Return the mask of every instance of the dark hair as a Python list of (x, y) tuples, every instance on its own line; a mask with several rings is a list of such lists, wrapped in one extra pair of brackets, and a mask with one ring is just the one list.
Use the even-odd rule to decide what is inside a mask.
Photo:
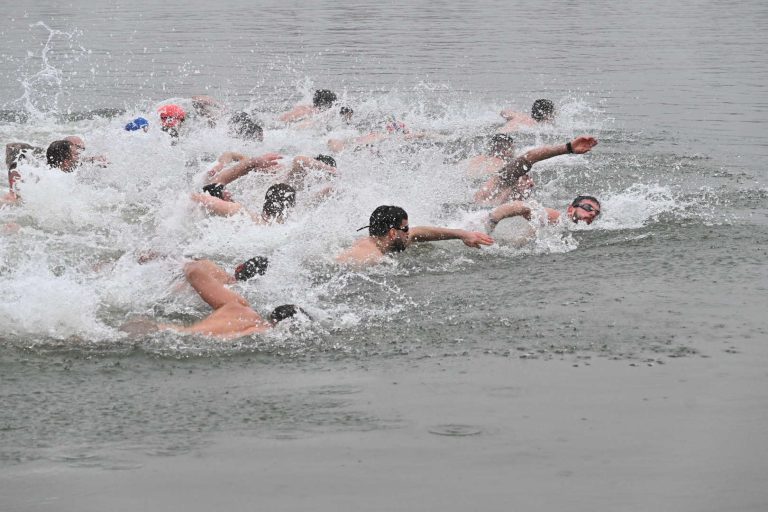
[(58, 140), (51, 143), (47, 149), (46, 156), (47, 164), (51, 167), (60, 168), (64, 162), (72, 157), (72, 143), (66, 140)]
[(223, 200), (223, 192), (226, 185), (215, 183), (204, 186), (202, 190), (212, 196)]
[(575, 207), (576, 206), (584, 200), (588, 200), (592, 201), (600, 207), (600, 203), (597, 198), (587, 195), (579, 195), (571, 202), (571, 206)]
[(269, 315), (268, 319), (270, 323), (275, 324), (285, 319), (293, 317), (300, 313), (304, 314), (308, 319), (312, 320), (312, 318), (304, 309), (292, 304), (285, 304), (275, 308)]
[(263, 129), (247, 112), (239, 112), (230, 117), (230, 132), (237, 137), (248, 140), (263, 140)]
[(501, 145), (514, 145), (514, 139), (511, 135), (505, 134), (496, 134), (490, 139), (490, 144), (492, 148), (496, 148)]
[(551, 118), (554, 114), (554, 105), (552, 101), (547, 99), (538, 99), (533, 103), (531, 113), (531, 117), (538, 122)]
[(325, 109), (330, 108), (337, 99), (336, 94), (331, 91), (326, 89), (316, 90), (314, 94), (313, 101), (314, 107), (321, 109)]
[(332, 167), (337, 167), (337, 165), (335, 159), (328, 155), (320, 154), (314, 159)]
[(385, 236), (390, 229), (401, 227), (403, 220), (407, 220), (408, 216), (405, 210), (401, 207), (390, 205), (381, 205), (374, 210), (370, 216), (368, 228), (370, 236)]
[(295, 206), (296, 189), (289, 185), (284, 183), (281, 183), (270, 186), (265, 195), (265, 202), (263, 208), (263, 216), (269, 219), (273, 219), (279, 217), (284, 217), (287, 209)]
[(261, 256), (256, 256), (239, 265), (235, 268), (234, 275), (237, 280), (244, 281), (252, 278), (258, 275), (264, 275), (268, 267), (268, 258)]
[(342, 106), (340, 109), (339, 113), (342, 117), (346, 115), (352, 116), (354, 112), (352, 108), (346, 106)]

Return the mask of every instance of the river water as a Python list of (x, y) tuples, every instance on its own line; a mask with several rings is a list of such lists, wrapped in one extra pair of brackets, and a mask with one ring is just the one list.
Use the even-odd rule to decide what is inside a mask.
[[(329, 392), (272, 391), (264, 395), (225, 394), (214, 384), (229, 376), (286, 371), (318, 373), (348, 368), (403, 369), (432, 358), (590, 358), (667, 362), (679, 357), (725, 357), (766, 339), (767, 154), (768, 64), (764, 55), (768, 8), (763, 2), (589, 2), (471, 2), (147, 2), (20, 2), (4, 8), (0, 56), (1, 139), (43, 145), (68, 134), (82, 135), (89, 154), (106, 154), (109, 167), (84, 166), (68, 176), (28, 165), (21, 207), (0, 209), (0, 222), (19, 226), (4, 233), (0, 250), (0, 380), (0, 464), (14, 466), (36, 461), (111, 466), (111, 448), (124, 443), (158, 454), (184, 453), (204, 436), (223, 431), (256, 431), (274, 436), (297, 431), (393, 428), (386, 419), (339, 411), (340, 399)], [(453, 241), (417, 247), (379, 267), (362, 271), (338, 269), (332, 256), (352, 242), (377, 204), (401, 204), (412, 223), (463, 227), (476, 209), (468, 200), (477, 186), (460, 167), (501, 123), (501, 108), (525, 111), (537, 97), (551, 98), (559, 108), (556, 125), (516, 134), (519, 148), (559, 143), (585, 133), (599, 138), (599, 144), (589, 155), (557, 157), (534, 166), (535, 200), (561, 210), (576, 194), (599, 196), (604, 214), (593, 225), (541, 230), (530, 244), (518, 246), (500, 225), (497, 246), (475, 251)], [(296, 103), (308, 101), (315, 88), (333, 89), (353, 109), (361, 131), (392, 115), (430, 136), (421, 142), (388, 141), (371, 150), (340, 153), (336, 195), (316, 206), (301, 202), (292, 220), (282, 226), (262, 228), (243, 218), (207, 218), (188, 201), (213, 156), (230, 149), (255, 154), (274, 150), (288, 157), (326, 152), (326, 140), (356, 133), (333, 118), (305, 130), (282, 126), (275, 117)], [(176, 335), (130, 336), (118, 329), (125, 319), (143, 315), (177, 323), (202, 318), (207, 308), (183, 283), (180, 267), (186, 257), (207, 257), (228, 268), (256, 254), (268, 255), (272, 265), (266, 276), (238, 287), (260, 313), (286, 302), (301, 304), (317, 321), (229, 343)], [(233, 110), (254, 110), (266, 128), (264, 143), (247, 143), (198, 123), (174, 146), (161, 132), (125, 133), (121, 126), (139, 114), (151, 119), (158, 103), (199, 94), (211, 95)], [(243, 203), (258, 204), (270, 180), (251, 176), (232, 188)], [(169, 256), (140, 266), (136, 255), (150, 249)]]

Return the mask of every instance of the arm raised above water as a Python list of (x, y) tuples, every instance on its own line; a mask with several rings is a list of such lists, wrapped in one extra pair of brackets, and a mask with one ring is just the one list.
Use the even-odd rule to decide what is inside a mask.
[[(283, 157), (276, 153), (267, 153), (258, 157), (237, 159), (238, 163), (230, 168), (219, 171), (208, 177), (207, 184), (216, 183), (226, 185), (251, 172), (257, 170), (267, 172), (275, 170), (279, 164), (278, 160)], [(245, 155), (233, 154), (241, 157)]]
[(417, 226), (410, 229), (409, 238), (409, 243), (420, 242), (426, 242), (459, 239), (466, 245), (470, 247), (478, 248), (482, 245), (490, 245), (494, 243), (494, 239), (485, 233), (469, 231), (461, 229), (455, 229), (427, 226)]

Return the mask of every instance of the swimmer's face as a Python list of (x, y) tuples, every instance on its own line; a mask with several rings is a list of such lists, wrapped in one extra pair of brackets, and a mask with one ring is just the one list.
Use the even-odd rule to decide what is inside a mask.
[(409, 227), (407, 219), (403, 219), (399, 228), (392, 228), (389, 230), (390, 242), (390, 249), (394, 252), (400, 252), (405, 250), (409, 243)]
[(600, 215), (600, 205), (590, 199), (584, 199), (574, 206), (569, 206), (567, 212), (572, 221), (576, 223), (582, 221), (589, 225)]

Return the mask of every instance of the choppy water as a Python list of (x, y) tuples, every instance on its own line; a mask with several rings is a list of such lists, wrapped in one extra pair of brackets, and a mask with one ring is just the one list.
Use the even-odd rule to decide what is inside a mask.
[[(760, 1), (728, 6), (703, 2), (655, 5), (608, 2), (587, 7), (487, 1), (464, 6), (417, 1), (401, 7), (371, 2), (189, 4), (134, 2), (129, 5), (39, 2), (9, 6), (2, 31), (0, 103), (4, 112), (0, 139), (42, 145), (71, 133), (85, 137), (89, 154), (107, 154), (108, 168), (84, 166), (71, 176), (25, 166), (24, 206), (0, 210), (0, 222), (20, 224), (19, 232), (3, 234), (0, 249), (0, 346), (2, 459), (56, 458), (61, 439), (83, 444), (158, 436), (157, 446), (174, 446), (193, 418), (196, 432), (252, 427), (278, 431), (286, 424), (383, 427), (385, 419), (328, 415), (325, 397), (267, 397), (245, 409), (239, 396), (226, 400), (203, 383), (220, 375), (289, 364), (312, 370), (346, 364), (375, 366), (430, 357), (470, 357), (474, 354), (543, 358), (566, 354), (654, 358), (719, 353), (765, 337), (767, 152), (764, 39), (768, 10)], [(455, 164), (480, 150), (483, 138), (498, 126), (501, 107), (527, 110), (536, 97), (552, 97), (561, 112), (556, 127), (518, 135), (521, 149), (592, 133), (601, 144), (587, 156), (557, 158), (535, 165), (536, 200), (560, 209), (579, 192), (601, 197), (604, 215), (592, 227), (542, 231), (534, 242), (521, 248), (506, 244), (476, 252), (454, 241), (419, 247), (378, 268), (353, 273), (336, 268), (331, 257), (354, 240), (375, 205), (399, 204), (408, 210), (411, 224), (463, 225), (475, 185)], [(326, 139), (351, 133), (337, 124), (306, 130), (281, 127), (274, 116), (321, 87), (334, 88), (365, 124), (395, 114), (415, 129), (433, 134), (427, 143), (385, 142), (376, 150), (340, 154), (337, 196), (314, 208), (302, 203), (288, 224), (264, 229), (245, 219), (206, 218), (187, 200), (212, 156), (226, 150), (313, 155), (324, 151)], [(148, 315), (179, 322), (202, 317), (207, 308), (182, 282), (180, 268), (184, 257), (208, 257), (228, 268), (258, 253), (271, 257), (269, 274), (240, 288), (259, 312), (287, 302), (300, 304), (319, 320), (313, 324), (229, 343), (165, 334), (133, 339), (117, 329), (131, 315)], [(213, 95), (235, 109), (256, 109), (267, 128), (264, 143), (242, 143), (218, 128), (196, 127), (175, 147), (159, 132), (126, 134), (121, 127), (135, 115), (150, 115), (159, 101), (203, 93)], [(231, 188), (243, 202), (257, 205), (270, 181), (250, 175)], [(160, 395), (170, 368), (183, 368), (190, 393)], [(135, 256), (150, 248), (171, 257), (140, 266)], [(174, 400), (174, 413), (159, 418), (145, 413)], [(92, 397), (108, 383), (117, 383), (109, 401)], [(91, 415), (96, 428), (61, 429)], [(201, 391), (213, 405), (207, 416), (197, 407)], [(28, 397), (55, 391), (58, 399), (33, 403)], [(298, 413), (309, 402), (318, 414)], [(132, 414), (113, 414), (109, 402)], [(278, 401), (285, 410), (269, 413)]]

